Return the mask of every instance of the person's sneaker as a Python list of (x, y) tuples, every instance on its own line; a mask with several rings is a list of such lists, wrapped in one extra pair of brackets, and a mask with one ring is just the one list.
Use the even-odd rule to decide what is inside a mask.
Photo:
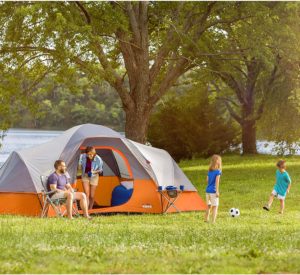
[(270, 210), (268, 206), (266, 205), (262, 207), (264, 208), (263, 209), (267, 211), (269, 211)]

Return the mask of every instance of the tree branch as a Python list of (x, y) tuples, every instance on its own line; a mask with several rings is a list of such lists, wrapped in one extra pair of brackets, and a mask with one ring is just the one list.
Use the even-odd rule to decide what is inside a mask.
[(36, 80), (34, 80), (34, 82), (27, 88), (23, 91), (24, 94), (28, 96), (28, 93), (40, 83), (52, 70), (52, 68), (48, 68), (42, 75), (38, 76)]
[[(177, 49), (179, 44), (180, 40), (175, 34), (175, 32), (179, 33), (173, 23), (171, 26), (168, 31), (167, 34), (165, 41), (166, 41), (158, 50), (153, 64), (150, 69), (150, 82), (153, 83), (159, 72), (165, 62), (165, 59), (169, 54), (172, 49)], [(187, 33), (193, 25), (192, 14), (192, 10), (188, 11), (186, 15), (185, 14), (186, 22), (184, 28), (184, 33)], [(179, 3), (175, 12), (173, 13), (177, 16), (174, 16), (174, 20), (178, 20), (179, 17), (178, 14), (183, 5), (183, 2), (179, 2)]]
[(206, 10), (205, 12), (197, 23), (200, 27), (199, 28), (195, 33), (193, 38), (192, 39), (193, 41), (197, 41), (202, 34), (207, 28), (205, 27), (205, 23), (206, 23), (209, 16), (210, 15), (214, 5), (217, 3), (215, 2), (209, 2), (209, 3), (206, 8)]
[(235, 70), (239, 72), (247, 79), (247, 76), (246, 72), (245, 72), (240, 68), (236, 65), (232, 64), (230, 64)]
[(232, 117), (241, 125), (243, 124), (243, 120), (233, 109), (230, 105), (228, 101), (224, 101), (226, 107)]
[(95, 48), (96, 52), (96, 54), (104, 70), (104, 74), (106, 81), (110, 83), (117, 91), (120, 97), (125, 108), (132, 108), (134, 103), (129, 93), (125, 87), (123, 85), (123, 80), (121, 76), (113, 69), (111, 65), (107, 59), (103, 49), (101, 45), (96, 41), (92, 42)]
[(32, 51), (33, 52), (37, 51), (41, 52), (54, 54), (56, 51), (53, 49), (51, 49), (43, 47), (25, 46), (20, 46), (18, 47), (4, 47), (0, 50), (0, 54), (4, 54), (8, 52), (14, 52), (23, 51), (28, 52)]
[(129, 17), (130, 25), (133, 32), (133, 36), (136, 43), (136, 44), (140, 45), (141, 37), (140, 32), (138, 26), (137, 19), (133, 9), (132, 6), (131, 2), (127, 1), (129, 2), (125, 2), (125, 5), (127, 13)]
[(80, 9), (83, 13), (85, 17), (87, 24), (90, 25), (91, 23), (91, 18), (89, 14), (85, 8), (80, 1), (75, 1), (75, 3)]
[(276, 58), (273, 70), (272, 71), (269, 80), (267, 84), (266, 90), (259, 106), (256, 113), (255, 120), (259, 120), (261, 117), (264, 111), (265, 103), (268, 95), (272, 89), (272, 86), (277, 77), (277, 73), (280, 60), (281, 59), (279, 55), (277, 55)]
[(137, 63), (135, 59), (135, 55), (131, 46), (129, 42), (128, 44), (126, 40), (126, 35), (123, 30), (119, 29), (116, 32), (116, 36), (119, 42), (120, 47), (124, 60), (126, 69), (127, 69), (129, 77), (130, 76), (132, 76), (136, 74), (137, 67)]
[(170, 65), (167, 71), (163, 80), (159, 86), (156, 93), (151, 96), (149, 101), (150, 105), (154, 106), (157, 102), (168, 90), (181, 75), (189, 69), (192, 67), (189, 66), (189, 61), (184, 58), (179, 59), (174, 66)]
[(223, 19), (222, 21), (222, 19), (218, 20), (216, 20), (208, 24), (205, 28), (206, 30), (216, 25), (221, 24), (231, 24), (236, 22), (242, 20), (248, 19), (254, 17), (252, 16), (246, 16), (244, 17), (240, 17), (234, 18), (230, 20)]
[(234, 91), (237, 96), (238, 99), (241, 104), (245, 104), (247, 103), (243, 95), (243, 89), (241, 86), (231, 74), (224, 72), (216, 71), (216, 75), (217, 73), (223, 81)]
[(48, 54), (43, 53), (41, 54), (34, 55), (26, 59), (19, 67), (19, 69), (23, 67), (31, 61), (37, 58), (42, 57)]
[(233, 104), (234, 106), (239, 107), (241, 106), (238, 104), (238, 103), (231, 99), (227, 97), (224, 97), (218, 96), (216, 99), (229, 102)]
[[(94, 38), (95, 33), (93, 29), (92, 30), (91, 43), (94, 47), (96, 55), (99, 59), (100, 63), (104, 70), (103, 74), (105, 79), (111, 86), (115, 88), (119, 95), (125, 108), (132, 108), (133, 104), (134, 104), (132, 99), (127, 89), (123, 86), (124, 78), (119, 75), (112, 67), (107, 58), (102, 46), (97, 39)], [(75, 1), (76, 4), (84, 14), (86, 19), (86, 23), (91, 26), (91, 18), (89, 14), (80, 1)], [(129, 8), (129, 12), (132, 17), (132, 10), (131, 5), (129, 2), (127, 9)], [(77, 60), (78, 64), (82, 64), (82, 60)], [(120, 42), (124, 45), (126, 43)], [(111, 4), (115, 4), (115, 2)], [(128, 50), (128, 46), (126, 49)]]

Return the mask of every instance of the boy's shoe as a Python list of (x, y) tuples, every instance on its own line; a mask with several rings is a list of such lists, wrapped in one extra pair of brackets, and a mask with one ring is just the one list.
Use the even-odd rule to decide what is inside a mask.
[(270, 208), (266, 205), (262, 207), (264, 208), (263, 209), (267, 211), (270, 211)]

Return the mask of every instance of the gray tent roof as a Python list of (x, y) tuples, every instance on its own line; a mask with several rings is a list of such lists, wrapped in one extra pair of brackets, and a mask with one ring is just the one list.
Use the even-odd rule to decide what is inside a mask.
[(186, 190), (195, 191), (196, 189), (187, 178), (171, 157), (166, 151), (137, 143), (127, 139), (117, 132), (109, 128), (103, 126), (92, 124), (83, 124), (72, 128), (66, 131), (59, 136), (48, 142), (31, 148), (13, 152), (0, 170), (0, 192), (40, 192), (42, 188), (40, 181), (40, 176), (49, 174), (54, 170), (53, 165), (56, 159), (63, 159), (66, 163), (68, 167), (68, 171), (74, 181), (75, 180), (81, 146), (108, 146), (113, 147), (121, 151), (127, 159), (130, 165), (134, 179), (153, 179), (157, 184), (162, 186), (173, 185), (177, 186), (184, 185)]

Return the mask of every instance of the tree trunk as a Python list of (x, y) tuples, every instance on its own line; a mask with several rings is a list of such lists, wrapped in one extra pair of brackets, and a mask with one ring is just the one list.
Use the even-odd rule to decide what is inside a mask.
[(133, 109), (125, 110), (126, 114), (126, 118), (125, 127), (126, 138), (130, 139), (137, 142), (144, 144), (146, 143), (147, 136), (148, 126), (150, 115), (151, 110), (147, 108), (135, 108)]
[(242, 144), (243, 154), (255, 154), (257, 153), (256, 144), (256, 121), (254, 120), (247, 120), (243, 122), (242, 127)]

